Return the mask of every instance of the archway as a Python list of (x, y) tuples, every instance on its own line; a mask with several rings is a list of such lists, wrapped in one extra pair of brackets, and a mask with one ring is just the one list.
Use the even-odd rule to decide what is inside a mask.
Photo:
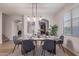
[(46, 34), (47, 30), (48, 32), (49, 26), (49, 21), (45, 19), (41, 19), (43, 20), (39, 21), (40, 31), (41, 34)]

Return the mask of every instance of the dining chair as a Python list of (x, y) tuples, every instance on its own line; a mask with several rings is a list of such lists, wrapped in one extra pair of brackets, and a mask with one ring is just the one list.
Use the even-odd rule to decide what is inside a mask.
[(12, 52), (13, 53), (17, 45), (18, 45), (19, 48), (19, 44), (23, 43), (19, 40), (16, 40), (19, 38), (17, 36), (13, 36), (13, 41), (15, 45)]
[(24, 56), (25, 55), (29, 52), (33, 51), (33, 55), (35, 55), (35, 47), (33, 43), (33, 40), (23, 40), (22, 43), (21, 48), (21, 52)]
[(56, 43), (58, 44), (60, 48), (62, 48), (65, 53), (63, 45), (64, 40), (64, 36), (62, 34), (59, 38), (59, 39)]
[(42, 56), (44, 54), (45, 56), (45, 51), (48, 51), (51, 55), (51, 52), (54, 56), (56, 53), (56, 41), (54, 40), (50, 40), (48, 39), (44, 41), (44, 45), (42, 47)]

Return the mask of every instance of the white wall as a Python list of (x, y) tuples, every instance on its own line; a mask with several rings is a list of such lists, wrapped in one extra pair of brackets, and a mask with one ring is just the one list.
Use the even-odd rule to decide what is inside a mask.
[(7, 15), (3, 14), (2, 19), (3, 19), (2, 22), (3, 22), (2, 26), (3, 32), (2, 30), (3, 35), (4, 35), (9, 39), (11, 39), (11, 34), (12, 30), (11, 32), (12, 28), (12, 23), (10, 19), (8, 18), (11, 18)]
[(11, 15), (7, 15), (3, 14), (3, 26), (2, 24), (3, 31), (2, 31), (5, 36), (11, 40), (12, 40), (14, 35), (16, 35), (16, 29), (15, 20), (21, 20), (22, 18), (22, 16)]
[[(79, 5), (79, 4), (68, 4), (64, 6), (65, 7), (61, 9), (55, 16), (55, 22), (58, 26), (58, 35), (59, 37), (62, 33), (63, 35), (63, 29), (64, 31), (63, 26), (64, 22), (63, 24), (64, 18), (64, 14), (69, 11), (73, 8)], [(66, 36), (65, 34), (64, 45), (64, 46), (68, 48), (69, 49), (74, 52), (78, 52), (79, 55), (79, 37)], [(77, 13), (79, 13), (78, 11)]]
[(0, 44), (2, 44), (2, 12), (0, 12)]

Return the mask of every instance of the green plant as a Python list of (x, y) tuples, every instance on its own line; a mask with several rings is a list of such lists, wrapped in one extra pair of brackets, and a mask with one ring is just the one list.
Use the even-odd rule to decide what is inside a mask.
[(49, 31), (50, 35), (55, 36), (57, 36), (58, 26), (56, 25), (51, 26), (50, 24), (50, 28)]

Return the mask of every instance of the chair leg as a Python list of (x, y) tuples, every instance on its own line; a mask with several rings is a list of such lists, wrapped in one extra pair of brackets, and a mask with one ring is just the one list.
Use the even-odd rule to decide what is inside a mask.
[(26, 56), (25, 55), (25, 52), (23, 48), (21, 46), (21, 51), (22, 55)]
[(41, 55), (43, 55), (43, 48), (42, 51)]
[(63, 47), (61, 43), (61, 47), (63, 51), (64, 53), (65, 51)]
[(44, 57), (45, 55), (45, 50), (43, 50), (44, 52)]
[(58, 44), (59, 48), (61, 48), (61, 46), (62, 45)]
[(19, 45), (19, 43), (17, 47), (18, 49)]
[(52, 53), (53, 56), (56, 55), (56, 49), (54, 49)]
[(26, 56), (25, 52), (23, 55), (24, 56)]
[(50, 55), (54, 56), (54, 53), (50, 53)]
[(16, 45), (15, 45), (13, 50), (12, 53), (13, 53), (16, 47)]
[(33, 49), (33, 56), (35, 56), (35, 49)]
[(42, 55), (46, 56), (45, 55), (45, 50), (42, 50), (41, 56)]

